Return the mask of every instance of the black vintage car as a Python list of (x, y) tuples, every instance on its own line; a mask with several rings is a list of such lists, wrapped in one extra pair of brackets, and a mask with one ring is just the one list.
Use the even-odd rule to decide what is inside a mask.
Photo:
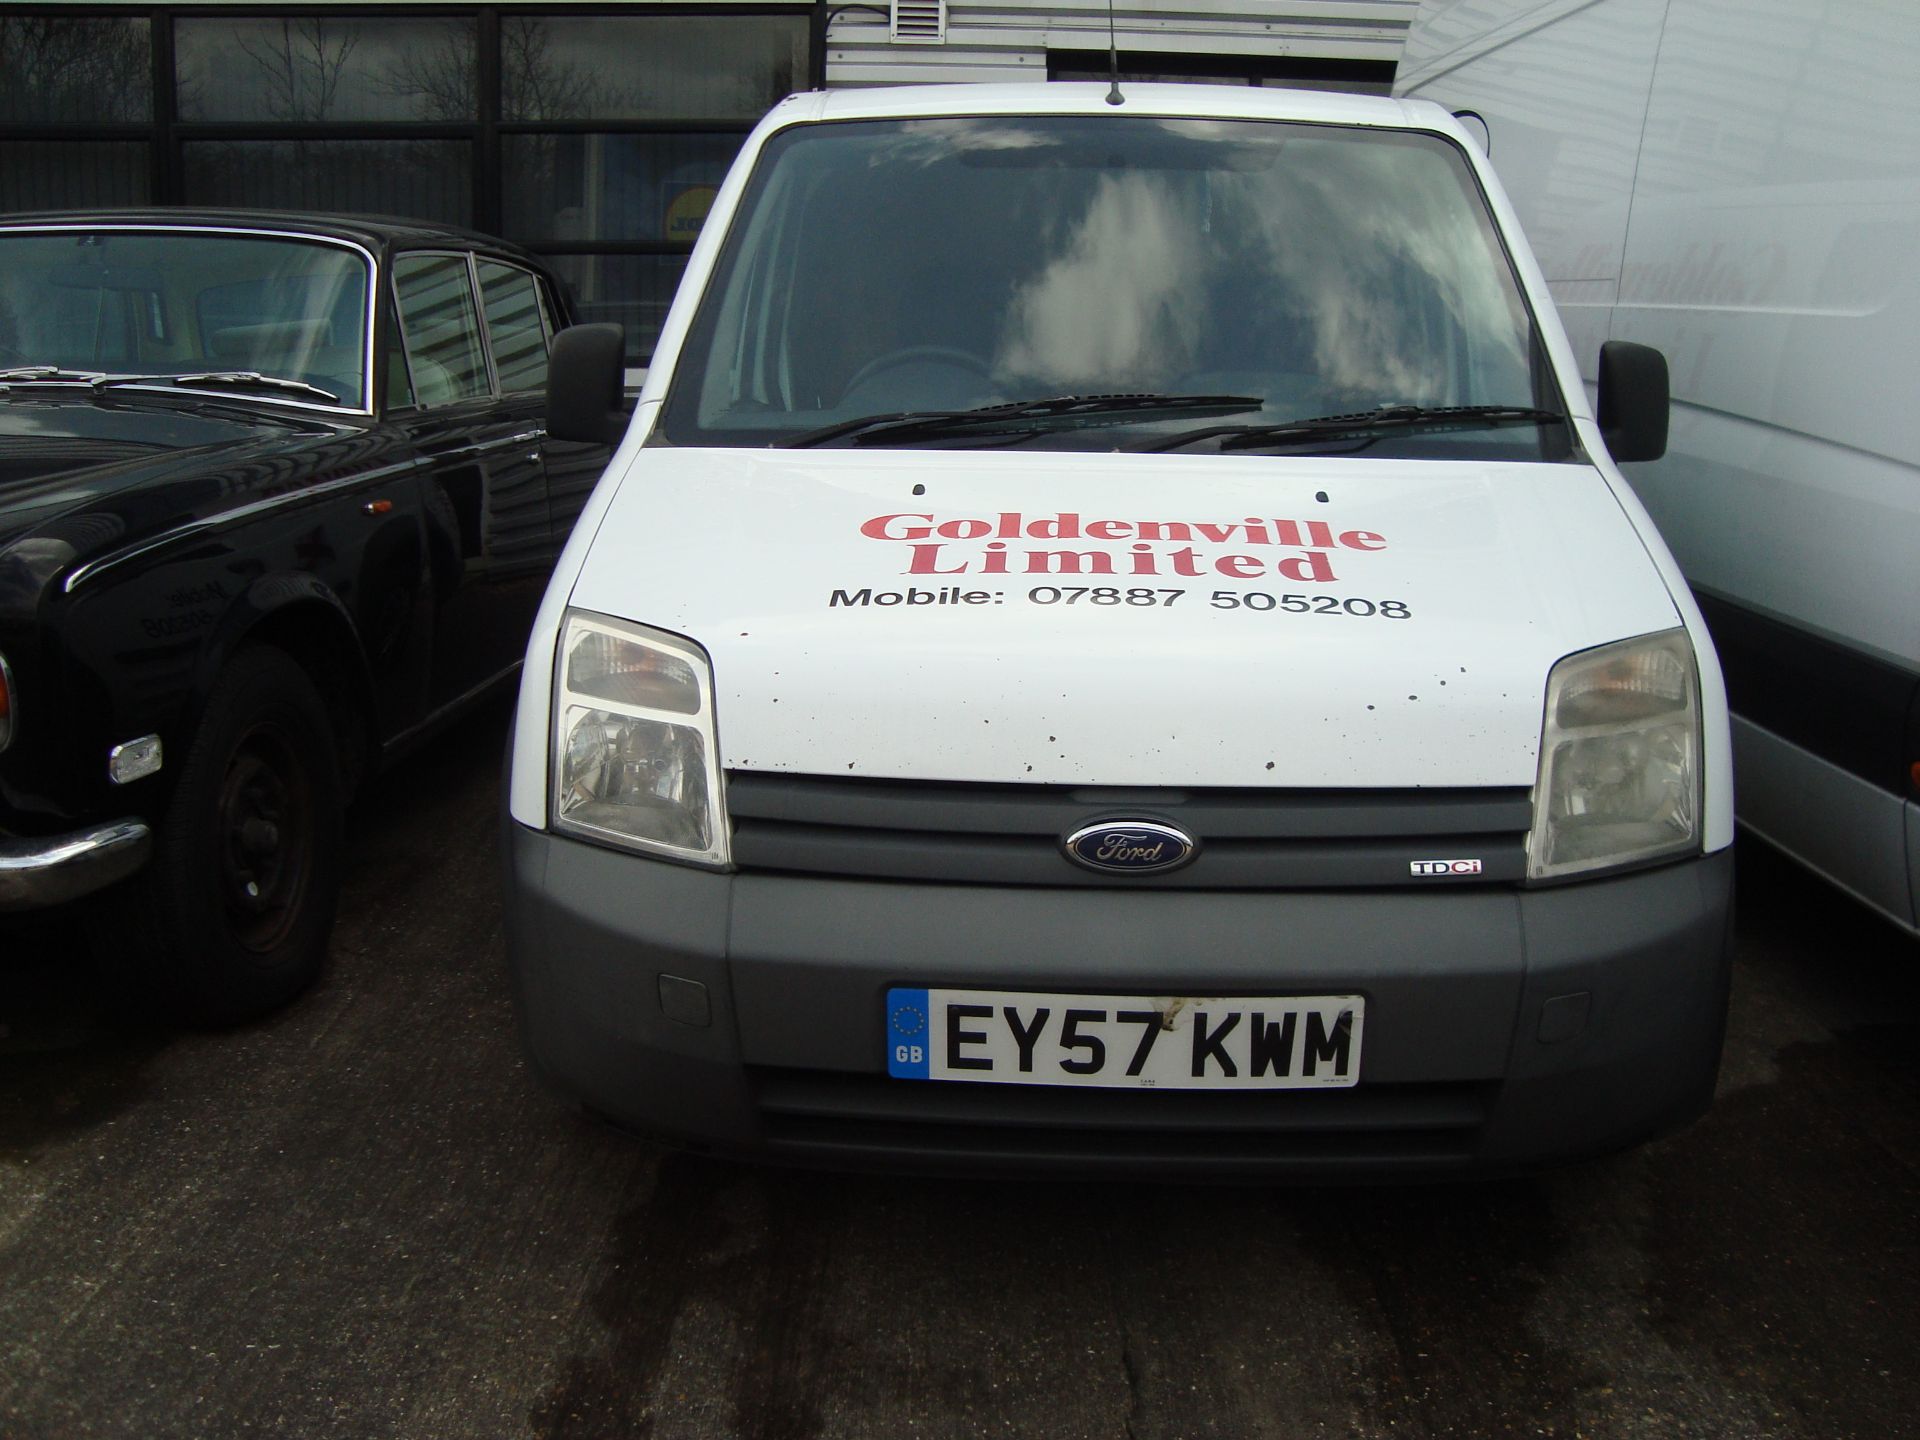
[(553, 558), (607, 458), (604, 446), (547, 441), (542, 398), (552, 337), (568, 320), (563, 290), (535, 259), (481, 235), (402, 222), (287, 215), (160, 211), (0, 219), (0, 914), (73, 903), (118, 988), (195, 1021), (221, 1023), (261, 1013), (298, 993), (320, 969), (337, 893), (342, 809), (359, 782), (516, 670)]

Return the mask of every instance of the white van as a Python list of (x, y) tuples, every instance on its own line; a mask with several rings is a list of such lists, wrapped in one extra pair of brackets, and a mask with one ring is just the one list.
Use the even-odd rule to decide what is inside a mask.
[[(1627, 1145), (1697, 1115), (1711, 1094), (1725, 1017), (1732, 822), (1726, 713), (1716, 658), (1676, 567), (1607, 453), (1657, 454), (1666, 426), (1665, 364), (1639, 346), (1609, 350), (1597, 417), (1505, 199), (1455, 121), (1435, 106), (1329, 94), (1144, 85), (928, 88), (794, 96), (755, 130), (715, 201), (632, 420), (561, 561), (531, 642), (516, 720), (508, 800), (509, 949), (531, 1055), (558, 1085), (624, 1125), (730, 1151), (826, 1164), (1322, 1177), (1459, 1173), (1537, 1164)], [(604, 435), (618, 398), (618, 337), (591, 326), (556, 341), (549, 425), (563, 439)]]
[(1714, 633), (1729, 683), (1741, 822), (1912, 933), (1920, 933), (1920, 404), (1920, 110), (1913, 103), (1920, 11), (1910, 0), (1608, 0), (1576, 5), (1540, 0), (1427, 3), (1414, 24), (1398, 81), (1401, 91), (1477, 112), (1581, 360), (1590, 366), (1606, 338), (1657, 345), (1672, 359), (1675, 408), (1669, 453), (1626, 472), (1682, 564)]

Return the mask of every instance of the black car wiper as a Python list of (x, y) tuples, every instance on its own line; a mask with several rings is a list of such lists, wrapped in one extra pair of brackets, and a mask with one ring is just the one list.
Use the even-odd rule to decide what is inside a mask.
[(1259, 409), (1264, 402), (1257, 397), (1214, 395), (1136, 394), (1068, 395), (996, 404), (964, 410), (930, 410), (881, 413), (839, 422), (775, 442), (782, 447), (805, 448), (848, 436), (862, 444), (888, 440), (932, 438), (1027, 421), (1051, 421), (1165, 411), (1182, 411), (1225, 415)]
[(0, 371), (0, 383), (49, 380), (59, 382), (97, 382), (105, 377), (103, 372), (73, 370), (55, 365), (28, 365), (8, 368)]
[(1567, 417), (1556, 411), (1508, 405), (1487, 405), (1432, 407), (1407, 404), (1383, 406), (1371, 411), (1303, 418), (1274, 424), (1212, 426), (1185, 432), (1138, 448), (1143, 452), (1170, 451), (1219, 436), (1221, 450), (1251, 449), (1297, 440), (1371, 434), (1384, 430), (1475, 430), (1509, 424), (1565, 423)]
[(191, 388), (265, 388), (299, 393), (319, 397), (329, 403), (340, 404), (340, 397), (334, 393), (306, 382), (268, 375), (255, 371), (222, 371), (172, 375), (125, 375), (96, 377), (93, 381), (96, 388), (159, 384)]

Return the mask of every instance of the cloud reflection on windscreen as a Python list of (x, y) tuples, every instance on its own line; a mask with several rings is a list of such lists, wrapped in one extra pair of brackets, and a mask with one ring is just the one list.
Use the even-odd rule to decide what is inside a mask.
[(1034, 376), (1059, 389), (1106, 383), (1153, 390), (1189, 364), (1205, 320), (1198, 283), (1209, 261), (1202, 237), (1164, 179), (1147, 173), (1100, 177), (1084, 215), (1069, 229), (1061, 249), (1035, 277), (1016, 288), (995, 360), (995, 372)]
[(1052, 225), (1037, 272), (1016, 287), (998, 337), (993, 369), (1045, 389), (1156, 389), (1217, 375), (1224, 383), (1276, 372), (1311, 375), (1328, 396), (1352, 395), (1371, 402), (1466, 403), (1467, 369), (1499, 375), (1508, 399), (1527, 397), (1520, 310), (1492, 267), (1461, 264), (1486, 245), (1451, 176), (1419, 153), (1338, 144), (1336, 157), (1296, 144), (1287, 163), (1254, 173), (1157, 174), (1146, 170), (1099, 176), (1078, 215)]

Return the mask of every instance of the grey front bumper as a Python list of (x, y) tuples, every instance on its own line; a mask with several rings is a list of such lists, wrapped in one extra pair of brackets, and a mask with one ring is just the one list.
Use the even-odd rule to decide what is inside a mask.
[[(1342, 1178), (1481, 1173), (1547, 1164), (1620, 1148), (1693, 1119), (1711, 1099), (1726, 1015), (1731, 851), (1620, 877), (1530, 891), (1494, 887), (1392, 892), (1134, 892), (886, 883), (757, 874), (725, 875), (641, 859), (508, 824), (508, 948), (529, 1052), (550, 1081), (619, 1122), (700, 1145), (800, 1162), (892, 1168)], [(884, 992), (892, 985), (1125, 994), (1365, 993), (1368, 1005), (1360, 1086), (1348, 1091), (1198, 1094), (892, 1081), (885, 1073)]]
[(153, 841), (148, 825), (140, 820), (125, 819), (61, 835), (23, 839), (0, 833), (0, 913), (43, 909), (91, 894), (132, 874), (148, 862)]

